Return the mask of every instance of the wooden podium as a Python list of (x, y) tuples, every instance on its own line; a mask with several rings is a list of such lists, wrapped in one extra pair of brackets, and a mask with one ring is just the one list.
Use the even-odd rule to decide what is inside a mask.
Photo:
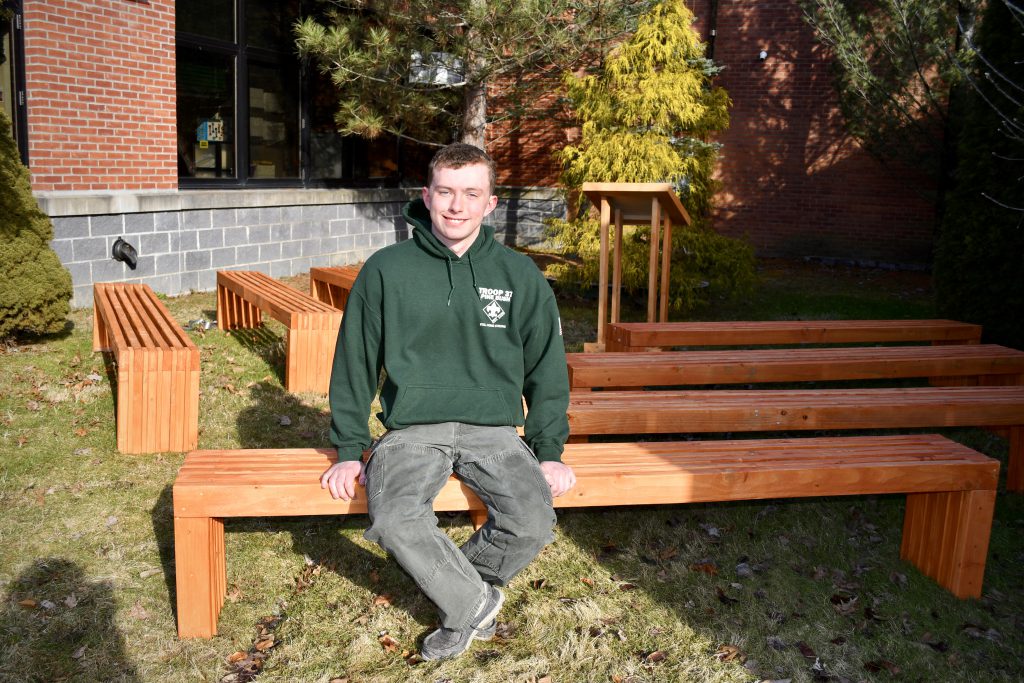
[[(620, 311), (623, 225), (651, 225), (647, 322), (655, 322), (656, 309), (660, 321), (667, 321), (668, 298), (671, 263), (671, 237), (673, 224), (691, 224), (690, 218), (670, 183), (584, 183), (581, 190), (600, 212), (600, 249), (597, 342), (584, 344), (584, 351), (604, 351), (609, 313), (608, 298), (609, 272), (609, 228), (614, 216), (615, 240), (612, 263), (610, 322), (619, 322)], [(660, 297), (659, 292), (659, 241), (660, 245)]]

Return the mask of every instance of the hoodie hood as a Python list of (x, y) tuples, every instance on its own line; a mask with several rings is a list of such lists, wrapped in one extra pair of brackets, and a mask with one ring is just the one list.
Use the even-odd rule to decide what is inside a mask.
[(445, 261), (449, 285), (447, 301), (449, 306), (455, 290), (455, 282), (452, 271), (453, 263), (468, 262), (471, 273), (474, 288), (478, 287), (474, 263), (490, 256), (498, 245), (494, 239), (494, 228), (483, 223), (476, 239), (461, 258), (439, 240), (432, 230), (432, 224), (429, 211), (421, 197), (406, 204), (403, 208), (403, 216), (409, 224), (413, 226), (413, 239), (422, 250), (430, 255)]

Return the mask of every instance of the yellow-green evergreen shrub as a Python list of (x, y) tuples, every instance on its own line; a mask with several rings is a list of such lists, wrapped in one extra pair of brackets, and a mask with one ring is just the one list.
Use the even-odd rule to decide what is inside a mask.
[[(582, 127), (579, 143), (555, 152), (563, 168), (562, 181), (570, 191), (578, 190), (584, 182), (666, 182), (674, 184), (694, 223), (689, 228), (680, 225), (673, 231), (670, 297), (674, 311), (692, 311), (717, 297), (733, 297), (750, 291), (754, 281), (754, 255), (750, 244), (717, 234), (708, 227), (711, 199), (716, 188), (713, 171), (719, 145), (708, 141), (710, 135), (728, 127), (729, 95), (720, 87), (712, 87), (711, 80), (717, 69), (705, 56), (705, 46), (692, 26), (695, 17), (680, 0), (665, 0), (642, 17), (633, 36), (612, 52), (598, 73), (581, 76), (569, 73), (565, 78), (568, 99)], [(556, 246), (582, 257), (582, 266), (556, 266), (554, 276), (567, 283), (591, 283), (596, 280), (599, 249), (598, 223), (587, 215), (588, 206), (581, 206), (581, 214), (548, 222), (548, 233)], [(649, 226), (624, 230), (623, 283), (628, 292), (647, 286)]]

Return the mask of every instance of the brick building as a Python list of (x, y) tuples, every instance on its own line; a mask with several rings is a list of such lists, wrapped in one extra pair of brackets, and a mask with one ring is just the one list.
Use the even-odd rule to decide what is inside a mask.
[[(294, 57), (289, 26), (304, 10), (300, 0), (7, 0), (15, 15), (5, 36), (0, 90), (41, 206), (55, 221), (54, 248), (73, 275), (76, 305), (90, 304), (92, 281), (142, 281), (167, 294), (212, 289), (217, 268), (252, 268), (277, 276), (299, 274), (314, 265), (354, 262), (405, 234), (399, 208), (422, 179), (424, 152), (388, 139), (371, 143), (334, 133), (327, 88)], [(829, 61), (804, 23), (796, 0), (691, 0), (714, 59), (727, 67), (719, 79), (734, 101), (731, 129), (722, 136), (721, 191), (712, 223), (723, 233), (749, 238), (760, 255), (815, 255), (910, 263), (930, 260), (932, 208), (844, 137), (829, 78)], [(564, 212), (550, 151), (573, 133), (549, 124), (525, 128), (488, 145), (499, 164), (502, 201), (496, 221), (508, 243), (538, 240), (543, 217)], [(120, 236), (139, 249), (136, 270), (110, 258), (112, 242)]]

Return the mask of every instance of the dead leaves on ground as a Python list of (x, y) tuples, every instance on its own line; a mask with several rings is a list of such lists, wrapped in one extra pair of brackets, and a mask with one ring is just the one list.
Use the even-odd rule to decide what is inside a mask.
[(228, 656), (229, 673), (221, 678), (221, 683), (248, 683), (255, 680), (264, 667), (271, 650), (280, 644), (275, 632), (284, 619), (284, 616), (264, 616), (256, 623), (256, 635), (253, 643), (248, 650), (239, 650)]

